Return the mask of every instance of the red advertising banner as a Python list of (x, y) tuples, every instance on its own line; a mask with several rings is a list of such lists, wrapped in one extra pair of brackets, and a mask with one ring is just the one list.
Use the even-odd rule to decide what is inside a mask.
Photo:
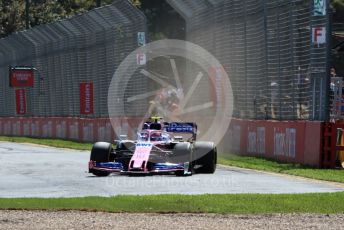
[(84, 82), (82, 83), (80, 83), (80, 114), (93, 114), (94, 111), (93, 106), (93, 82), (87, 82), (89, 83)]
[(26, 114), (26, 93), (25, 89), (17, 89), (15, 90), (16, 102), (16, 113), (20, 115)]
[(34, 70), (32, 69), (10, 69), (10, 87), (33, 87), (34, 83)]

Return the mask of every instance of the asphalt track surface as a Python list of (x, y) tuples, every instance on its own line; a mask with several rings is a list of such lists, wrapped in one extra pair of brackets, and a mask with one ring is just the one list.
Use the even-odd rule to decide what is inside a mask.
[(250, 193), (271, 193), (275, 194), (286, 193), (336, 192), (344, 190), (344, 186), (335, 184), (287, 176), (228, 167), (218, 167), (216, 174), (197, 174), (190, 177), (176, 177), (172, 175), (138, 177), (119, 175), (111, 175), (107, 177), (96, 177), (86, 172), (89, 158), (89, 152), (65, 149), (61, 149), (28, 144), (0, 142), (0, 197), (72, 197), (95, 196), (110, 196), (122, 194), (142, 195), (153, 194), (199, 194)]

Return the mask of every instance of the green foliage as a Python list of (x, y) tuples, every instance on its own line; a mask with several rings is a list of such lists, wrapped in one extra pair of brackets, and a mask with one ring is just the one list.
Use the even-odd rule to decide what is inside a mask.
[(24, 14), (25, 10), (25, 6), (23, 1), (14, 1), (8, 0), (6, 1), (1, 1), (0, 4), (0, 10), (1, 14), (0, 15), (1, 19), (0, 23), (0, 37), (5, 36), (18, 30), (24, 29), (25, 25)]
[[(29, 7), (29, 23), (31, 27), (42, 24), (48, 23), (70, 17), (87, 11), (92, 9), (96, 7), (96, 0), (31, 0)], [(3, 37), (17, 31), (24, 30), (25, 28), (25, 5), (26, 7), (25, 0), (2, 0), (0, 3), (0, 18), (1, 22), (0, 27), (0, 37)], [(102, 5), (111, 4), (113, 0), (101, 0)]]
[(240, 167), (265, 171), (280, 173), (292, 175), (304, 177), (321, 180), (339, 182), (344, 184), (344, 170), (332, 169), (320, 169), (303, 166), (299, 164), (283, 163), (279, 163), (275, 161), (261, 158), (253, 157), (248, 157), (233, 155), (224, 155), (220, 157), (219, 163), (225, 165)]
[[(148, 24), (152, 40), (159, 39), (166, 37), (171, 38), (183, 38), (183, 31), (177, 28), (183, 27), (183, 21), (164, 0), (130, 0), (133, 4), (142, 10), (146, 15), (148, 19)], [(40, 24), (48, 23), (88, 11), (96, 7), (97, 0), (30, 0), (30, 26), (33, 27)], [(25, 28), (25, 0), (2, 0), (0, 3), (0, 37), (6, 36), (14, 32), (26, 29)], [(332, 7), (334, 8), (334, 23), (343, 21), (344, 17), (344, 0), (331, 0)], [(110, 4), (114, 0), (101, 0), (102, 5)]]
[(343, 191), (336, 193), (287, 194), (233, 194), (211, 195), (160, 195), (138, 196), (93, 197), (75, 198), (49, 198), (45, 199), (37, 198), (0, 198), (0, 209), (39, 210), (72, 210), (95, 211), (118, 212), (143, 213), (222, 213), (249, 214), (278, 213), (321, 213), (325, 214), (334, 213), (344, 213), (344, 204), (343, 206), (344, 195)]
[(141, 4), (141, 0), (130, 0), (133, 5), (139, 8), (140, 8), (142, 3)]
[(62, 140), (52, 139), (35, 138), (23, 137), (14, 137), (0, 136), (0, 141), (14, 142), (23, 143), (30, 143), (54, 147), (63, 148), (75, 149), (80, 150), (91, 150), (92, 146), (92, 144), (88, 143), (81, 143), (73, 141)]
[(332, 6), (336, 8), (339, 7), (344, 7), (344, 0), (332, 0), (331, 2)]
[(141, 0), (140, 10), (146, 15), (148, 27), (149, 35), (149, 40), (151, 41), (169, 38), (170, 39), (185, 39), (185, 22), (183, 18), (164, 0)]
[(43, 3), (41, 3), (33, 2), (30, 7), (30, 23), (31, 27), (42, 24), (47, 23), (61, 19), (66, 17), (67, 13), (62, 6), (55, 1), (53, 0), (48, 0)]
[(333, 10), (333, 23), (344, 23), (344, 0), (332, 0), (331, 3)]

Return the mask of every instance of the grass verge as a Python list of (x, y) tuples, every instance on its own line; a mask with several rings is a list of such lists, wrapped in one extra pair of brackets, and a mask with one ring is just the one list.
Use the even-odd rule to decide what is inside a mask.
[(240, 214), (256, 214), (279, 213), (344, 213), (344, 208), (343, 204), (344, 196), (344, 192), (336, 193), (324, 193), (284, 195), (260, 194), (237, 194), (215, 195), (165, 195), (131, 196), (99, 197), (72, 198), (0, 198), (0, 209), (33, 210), (74, 210), (95, 211), (118, 212), (153, 213), (217, 213)]
[(16, 142), (21, 143), (30, 143), (54, 147), (63, 148), (67, 148), (79, 150), (91, 150), (92, 146), (92, 144), (88, 143), (83, 143), (72, 141), (63, 140), (57, 139), (50, 139), (36, 138), (20, 137), (16, 137), (0, 136), (0, 141)]
[(259, 170), (280, 173), (298, 176), (310, 178), (314, 179), (330, 181), (344, 183), (344, 170), (336, 169), (320, 169), (303, 166), (299, 164), (281, 163), (274, 161), (261, 158), (253, 157), (246, 157), (234, 155), (223, 155), (219, 157), (219, 163), (224, 165), (240, 167), (241, 168), (246, 168)]

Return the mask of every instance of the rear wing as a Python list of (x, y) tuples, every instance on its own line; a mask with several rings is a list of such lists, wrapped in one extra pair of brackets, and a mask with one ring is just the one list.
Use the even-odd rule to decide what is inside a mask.
[(188, 122), (182, 122), (184, 123), (178, 122), (172, 122), (170, 123), (166, 122), (165, 121), (164, 126), (166, 132), (175, 133), (188, 133), (192, 134), (192, 139), (195, 140), (196, 140), (197, 132), (197, 125), (196, 123)]

